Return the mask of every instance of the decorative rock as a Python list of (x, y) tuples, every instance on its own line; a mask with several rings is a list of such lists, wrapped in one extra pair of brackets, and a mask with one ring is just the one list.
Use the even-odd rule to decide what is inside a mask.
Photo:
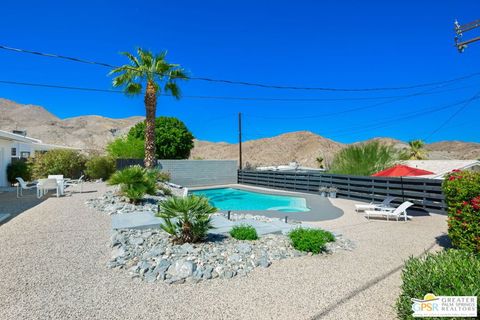
[(185, 260), (181, 259), (183, 260), (178, 260), (173, 263), (168, 269), (167, 271), (172, 277), (172, 279), (184, 279), (191, 276), (195, 270), (196, 266), (192, 261)]
[(244, 254), (250, 253), (252, 251), (252, 247), (249, 244), (245, 243), (239, 243), (235, 248), (239, 253)]
[[(213, 237), (208, 241), (199, 243), (178, 245), (172, 243), (168, 234), (162, 230), (156, 229), (126, 229), (114, 232), (111, 237), (112, 253), (112, 259), (107, 263), (107, 267), (128, 270), (133, 278), (148, 282), (161, 281), (170, 284), (193, 283), (218, 278), (228, 279), (237, 276), (246, 276), (257, 267), (267, 268), (271, 265), (272, 261), (303, 256), (308, 253), (298, 251), (291, 246), (289, 238), (281, 234), (268, 234), (255, 241), (241, 241), (228, 237)], [(328, 243), (325, 248), (326, 253), (334, 253), (340, 250), (351, 250), (355, 248), (355, 243), (338, 235), (335, 242)]]

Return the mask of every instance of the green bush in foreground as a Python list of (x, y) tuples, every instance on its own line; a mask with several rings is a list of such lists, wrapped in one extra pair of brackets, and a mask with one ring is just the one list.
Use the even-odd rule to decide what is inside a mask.
[(17, 182), (16, 178), (19, 177), (23, 179), (25, 181), (30, 181), (31, 179), (31, 171), (29, 166), (26, 162), (26, 161), (22, 159), (23, 160), (12, 160), (12, 161), (7, 167), (7, 178), (9, 182), (13, 184)]
[(256, 240), (259, 238), (258, 236), (255, 228), (251, 226), (247, 225), (237, 225), (232, 228), (230, 232), (230, 235), (234, 238), (238, 240)]
[(201, 241), (207, 237), (208, 230), (212, 228), (210, 216), (218, 210), (215, 207), (211, 206), (207, 198), (190, 195), (184, 198), (176, 197), (172, 197), (160, 203), (159, 211), (156, 216), (164, 219), (164, 223), (159, 224), (161, 228), (172, 236), (174, 243), (189, 243)]
[(120, 190), (121, 194), (128, 198), (131, 202), (136, 203), (142, 199), (145, 194), (156, 194), (157, 171), (153, 170), (148, 170), (138, 165), (128, 167), (120, 171), (115, 172), (107, 182), (111, 185), (120, 185)]
[(313, 229), (297, 228), (292, 231), (289, 234), (290, 239), (294, 248), (300, 251), (311, 252), (317, 254), (323, 251), (326, 243), (335, 241), (334, 235), (330, 232), (319, 229)]
[(399, 319), (414, 319), (413, 315), (411, 298), (423, 299), (424, 295), (428, 293), (432, 293), (438, 296), (480, 296), (480, 256), (468, 252), (463, 250), (457, 250), (451, 249), (435, 254), (428, 254), (424, 257), (420, 258), (410, 258), (406, 263), (402, 273), (403, 284), (401, 288), (402, 292), (396, 303), (397, 314)]
[(86, 167), (85, 172), (88, 177), (92, 179), (101, 179), (106, 180), (116, 171), (115, 163), (114, 159), (110, 157), (106, 156), (92, 156), (86, 163)]

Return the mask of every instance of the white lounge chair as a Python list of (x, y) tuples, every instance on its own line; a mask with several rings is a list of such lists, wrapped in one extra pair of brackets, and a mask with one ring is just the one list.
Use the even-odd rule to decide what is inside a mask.
[(65, 181), (64, 183), (64, 187), (80, 185), (80, 193), (83, 193), (83, 189), (84, 175), (81, 175), (80, 178), (76, 179), (64, 179)]
[(355, 211), (357, 212), (369, 210), (373, 210), (385, 208), (391, 208), (390, 203), (398, 197), (388, 196), (380, 203), (376, 203), (378, 204), (372, 202), (368, 204), (355, 204)]
[(406, 210), (410, 207), (414, 205), (412, 202), (406, 201), (396, 208), (394, 210), (385, 208), (377, 210), (366, 210), (365, 212), (367, 216), (368, 219), (370, 219), (370, 216), (380, 216), (387, 217), (387, 221), (391, 218), (389, 217), (396, 218), (397, 222), (400, 218), (404, 217), (405, 221), (407, 221), (407, 218), (411, 219), (411, 216), (408, 216)]
[(23, 196), (23, 190), (28, 190), (33, 189), (37, 186), (33, 185), (31, 185), (29, 186), (21, 177), (17, 177), (16, 180), (18, 181), (17, 186), (17, 198)]
[(46, 194), (50, 190), (56, 190), (56, 196), (59, 197), (61, 193), (61, 186), (57, 179), (39, 179), (37, 186), (37, 198), (40, 198)]

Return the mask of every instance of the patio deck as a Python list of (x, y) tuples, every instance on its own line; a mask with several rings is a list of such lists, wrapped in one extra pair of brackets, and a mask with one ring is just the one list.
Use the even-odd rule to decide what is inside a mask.
[(363, 216), (354, 212), (352, 201), (334, 198), (331, 202), (345, 213), (339, 218), (315, 223), (319, 226), (339, 233), (356, 242), (357, 248), (351, 252), (340, 252), (327, 256), (302, 257), (274, 262), (268, 269), (257, 269), (244, 278), (218, 279), (191, 285), (169, 285), (161, 283), (150, 284), (131, 279), (126, 271), (106, 269), (106, 264), (111, 254), (109, 243), (111, 226), (109, 216), (88, 208), (83, 204), (86, 199), (98, 196), (107, 189), (103, 184), (86, 184), (85, 189), (96, 193), (74, 194), (70, 197), (50, 198), (29, 208), (0, 227), (0, 308), (4, 319), (239, 319), (395, 319), (393, 306), (399, 293), (400, 273), (404, 260), (413, 255), (420, 255), (426, 250), (437, 250), (445, 237), (447, 219), (442, 215), (419, 216), (408, 222), (367, 221)]

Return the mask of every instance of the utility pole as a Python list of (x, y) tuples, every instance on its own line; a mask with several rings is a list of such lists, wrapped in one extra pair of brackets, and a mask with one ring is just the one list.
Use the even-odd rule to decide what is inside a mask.
[(468, 44), (478, 41), (480, 41), (480, 36), (470, 39), (463, 41), (462, 42), (463, 33), (477, 28), (480, 27), (480, 19), (469, 23), (462, 25), (459, 24), (457, 20), (455, 20), (454, 25), (454, 30), (456, 34), (455, 38), (455, 45), (460, 53), (463, 53)]
[(238, 122), (239, 140), (239, 169), (242, 170), (242, 132), (242, 116), (240, 111), (238, 114)]

